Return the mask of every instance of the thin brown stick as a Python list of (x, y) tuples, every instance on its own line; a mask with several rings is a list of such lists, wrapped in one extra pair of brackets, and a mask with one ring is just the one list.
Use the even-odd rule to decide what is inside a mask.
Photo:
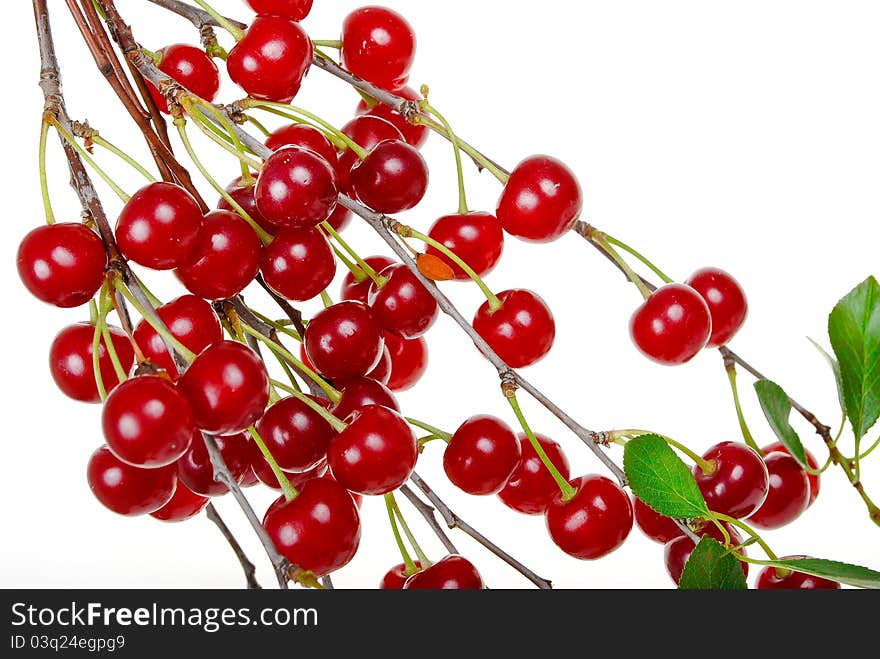
[(220, 516), (213, 504), (209, 503), (206, 508), (206, 517), (216, 525), (228, 543), (235, 554), (241, 565), (245, 575), (247, 588), (251, 590), (257, 590), (262, 588), (256, 577), (256, 570), (254, 564), (249, 560), (240, 544)]
[(422, 516), (432, 529), (447, 551), (452, 554), (459, 554), (458, 550), (445, 532), (435, 516), (435, 509), (417, 496), (413, 490), (404, 484), (399, 490), (410, 502)]
[[(203, 10), (199, 8), (177, 0), (146, 0), (149, 2), (177, 14), (182, 17), (190, 21), (200, 32), (205, 26), (214, 27), (221, 27), (217, 21), (209, 14)], [(247, 25), (228, 17), (229, 22), (241, 29), (247, 28)]]

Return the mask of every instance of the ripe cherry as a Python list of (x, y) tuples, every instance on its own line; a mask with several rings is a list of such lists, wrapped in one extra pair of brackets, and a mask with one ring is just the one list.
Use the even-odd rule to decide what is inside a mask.
[[(841, 584), (831, 580), (794, 571), (779, 569), (768, 565), (762, 569), (758, 576), (756, 583), (756, 589), (841, 589)], [(782, 560), (807, 558), (803, 556), (785, 556)]]
[(682, 531), (672, 518), (659, 514), (639, 499), (633, 496), (632, 500), (635, 522), (647, 537), (659, 543), (664, 544), (682, 535)]
[(348, 492), (342, 486), (331, 480), (323, 478), (315, 478), (303, 484), (296, 498), (288, 502), (281, 498), (267, 512), (263, 521), (263, 525), (283, 556), (292, 563), (319, 576), (325, 575), (346, 565), (356, 553), (360, 539), (360, 521), (357, 508)]
[[(807, 507), (812, 506), (820, 491), (820, 475), (811, 473), (805, 471), (810, 487), (810, 495)], [(762, 448), (762, 452), (765, 456), (775, 452), (779, 452), (790, 453), (781, 442), (776, 442)], [(808, 450), (804, 449), (808, 464), (814, 469), (819, 469), (819, 465), (814, 456)]]
[(338, 159), (337, 150), (323, 132), (309, 125), (293, 123), (282, 127), (270, 134), (265, 143), (268, 148), (275, 151), (287, 146), (292, 146), (310, 150), (321, 156), (328, 164), (335, 165)]
[(286, 146), (276, 151), (266, 159), (255, 188), (255, 198), (257, 206), (263, 216), (278, 227), (297, 228), (313, 227), (328, 219), (336, 207), (338, 198), (338, 186), (336, 174), (333, 166), (312, 150), (295, 146)]
[(262, 244), (250, 225), (238, 215), (230, 211), (218, 210), (205, 215), (196, 246), (190, 261), (177, 269), (175, 273), (180, 281), (190, 292), (203, 298), (214, 300), (225, 300), (238, 294), (253, 281), (259, 271), (262, 249)]
[[(161, 59), (157, 68), (177, 82), (190, 92), (209, 102), (213, 102), (219, 90), (220, 82), (218, 69), (212, 58), (202, 49), (186, 44), (174, 44), (157, 51)], [(151, 83), (148, 88), (151, 96), (159, 110), (165, 114), (169, 113), (167, 100)]]
[[(89, 323), (78, 323), (62, 329), (54, 339), (49, 352), (49, 361), (50, 371), (56, 384), (63, 393), (74, 400), (90, 403), (101, 402), (96, 383), (93, 361), (93, 342), (95, 326)], [(114, 327), (108, 327), (112, 344), (124, 370), (128, 374), (134, 363), (134, 355), (131, 343), (121, 329)], [(99, 369), (105, 389), (110, 392), (120, 383), (108, 351), (106, 342), (102, 336), (99, 346)]]
[[(201, 298), (194, 295), (184, 295), (161, 306), (155, 311), (175, 338), (193, 353), (198, 354), (211, 345), (223, 339), (223, 333), (219, 320), (211, 305)], [(134, 332), (134, 339), (143, 353), (153, 364), (166, 370), (172, 380), (178, 380), (178, 370), (167, 350), (164, 340), (145, 319), (138, 323)]]
[(555, 240), (571, 229), (581, 213), (583, 202), (582, 190), (574, 174), (566, 165), (552, 157), (537, 155), (523, 160), (512, 172), (498, 203), (497, 217), (506, 232), (521, 239), (533, 242), (549, 242)]
[(739, 283), (729, 273), (717, 268), (704, 268), (693, 274), (686, 283), (700, 294), (707, 304), (710, 312), (712, 329), (706, 348), (716, 348), (728, 343), (744, 324), (748, 313), (748, 306), (745, 294)]
[[(181, 483), (198, 495), (211, 497), (225, 494), (229, 490), (225, 484), (215, 481), (213, 464), (201, 433), (195, 433), (190, 447), (177, 463), (177, 474)], [(214, 438), (223, 459), (233, 478), (238, 481), (244, 477), (250, 465), (249, 440), (245, 434), (218, 436)]]
[(512, 289), (497, 294), (503, 306), (495, 311), (491, 311), (489, 302), (482, 303), (474, 318), (473, 327), (499, 356), (512, 368), (526, 367), (537, 362), (547, 354), (552, 346), (555, 338), (555, 323), (552, 313), (541, 297), (530, 291), (522, 289)]
[(263, 414), (269, 398), (269, 378), (264, 364), (251, 348), (233, 341), (220, 341), (199, 354), (179, 380), (179, 387), (189, 401), (193, 411), (196, 427), (210, 434), (227, 435), (241, 432), (249, 427)]
[[(255, 442), (249, 442), (249, 446), (251, 470), (257, 480), (272, 489), (280, 491), (282, 489), (274, 472)], [(285, 476), (292, 487), (296, 489), (300, 487), (306, 482), (314, 478), (325, 477), (327, 473), (326, 460), (321, 460), (312, 468), (304, 472), (292, 472), (284, 471)]]
[(481, 576), (474, 565), (470, 561), (459, 555), (448, 555), (433, 565), (409, 577), (404, 584), (404, 589), (449, 589), (454, 590), (483, 589), (485, 585)]
[(304, 346), (309, 360), (320, 373), (331, 379), (344, 379), (363, 376), (374, 368), (381, 358), (384, 345), (383, 335), (370, 309), (362, 303), (353, 301), (344, 301), (323, 310), (312, 319), (306, 328)]
[(427, 164), (417, 149), (403, 141), (385, 141), (378, 144), (371, 150), (363, 161), (355, 163), (350, 171), (350, 181), (352, 190), (360, 201), (377, 212), (388, 214), (398, 213), (415, 207), (422, 199), (427, 191), (429, 175)]
[(633, 512), (629, 497), (618, 484), (603, 476), (588, 475), (569, 481), (578, 492), (570, 500), (564, 500), (561, 492), (557, 491), (546, 511), (546, 524), (551, 537), (555, 544), (566, 553), (579, 559), (590, 560), (601, 558), (621, 546), (630, 533), (633, 523)]
[(371, 405), (356, 410), (346, 420), (349, 426), (333, 439), (328, 450), (328, 464), (335, 480), (348, 490), (367, 495), (381, 495), (395, 490), (407, 481), (415, 467), (418, 456), (418, 442), (407, 422), (396, 412), (378, 405)]
[[(273, 235), (278, 232), (279, 228), (262, 215), (256, 205), (255, 195), (256, 177), (248, 184), (243, 184), (241, 177), (234, 179), (226, 188), (226, 191), (245, 212), (264, 230)], [(236, 212), (233, 207), (225, 198), (221, 197), (217, 207), (221, 210)]]
[(385, 333), (385, 344), (391, 359), (391, 373), (386, 386), (394, 392), (404, 391), (413, 387), (419, 381), (426, 371), (428, 366), (428, 349), (427, 342), (421, 337), (414, 339), (404, 339), (389, 333)]
[(776, 529), (791, 523), (805, 511), (808, 505), (810, 493), (810, 485), (806, 474), (794, 458), (787, 453), (775, 452), (764, 457), (770, 480), (769, 492), (763, 504), (749, 518), (750, 524), (765, 529)]
[[(365, 115), (356, 117), (343, 126), (342, 131), (358, 145), (367, 151), (371, 150), (382, 141), (403, 141), (404, 137), (400, 130), (390, 122), (376, 116)], [(354, 165), (360, 161), (358, 154), (347, 148), (339, 154), (337, 169), (341, 190), (351, 194), (350, 172)]]
[(485, 495), (496, 494), (502, 490), (519, 464), (522, 457), (520, 443), (513, 431), (501, 420), (493, 416), (485, 415), (477, 415), (466, 420), (454, 433), (444, 452), (443, 465), (445, 472), (452, 483), (467, 493), (474, 495)]
[(87, 471), (88, 482), (92, 492), (103, 505), (115, 513), (127, 516), (137, 516), (153, 512), (161, 508), (169, 502), (173, 495), (177, 481), (173, 466), (155, 469), (143, 469), (126, 464), (113, 455), (107, 447), (103, 446), (93, 453), (89, 461)]
[(190, 193), (178, 185), (165, 182), (150, 183), (135, 193), (126, 204), (119, 216), (115, 231), (116, 239), (120, 250), (125, 257), (141, 265), (158, 270), (174, 269), (189, 262), (196, 247), (203, 221), (201, 208)]
[(279, 232), (272, 243), (263, 250), (261, 270), (266, 284), (282, 297), (296, 301), (305, 301), (314, 298), (327, 288), (332, 281), (336, 270), (336, 261), (327, 238), (317, 228), (285, 229)]
[(248, 467), (238, 483), (241, 488), (248, 488), (253, 487), (261, 483), (261, 481), (257, 475), (252, 467)]
[(63, 308), (72, 308), (86, 303), (96, 294), (103, 282), (108, 261), (103, 243), (96, 233), (81, 224), (73, 223), (58, 223), (36, 228), (28, 233), (19, 246), (17, 257), (17, 267), (20, 278), (29, 292), (42, 301)]
[[(405, 564), (401, 563), (391, 568), (384, 576), (380, 584), (380, 589), (387, 590), (402, 590), (406, 581), (411, 575), (407, 574)], [(420, 568), (420, 562), (416, 561), (414, 563), (417, 568)]]
[(376, 381), (386, 386), (389, 379), (390, 380), (392, 364), (390, 354), (387, 345), (383, 349), (382, 356), (377, 366), (368, 373), (366, 377)]
[(630, 334), (637, 348), (650, 359), (665, 365), (676, 365), (686, 363), (704, 348), (710, 335), (712, 326), (708, 307), (702, 297), (693, 288), (680, 284), (669, 284), (660, 288), (633, 313), (630, 322)]
[(413, 29), (403, 16), (387, 8), (372, 6), (357, 9), (349, 14), (343, 22), (341, 54), (344, 66), (351, 72), (383, 89), (398, 90), (406, 84), (415, 54), (416, 43)]
[(248, 3), (256, 13), (262, 15), (269, 14), (283, 16), (295, 21), (301, 21), (308, 16), (312, 8), (313, 0), (247, 0)]
[[(680, 535), (679, 537), (667, 543), (664, 550), (666, 568), (669, 575), (677, 586), (685, 566), (696, 545), (687, 535)], [(723, 545), (725, 541), (722, 533), (714, 524), (707, 523), (695, 533), (699, 536), (707, 535)], [(742, 545), (742, 539), (738, 532), (730, 525), (723, 523), (730, 536), (732, 546)], [(740, 562), (741, 566), (745, 576), (748, 576), (748, 563)], [(745, 549), (740, 549), (738, 553), (746, 555)]]
[[(525, 514), (536, 515), (544, 514), (559, 489), (555, 481), (524, 434), (518, 434), (521, 450), (521, 457), (518, 465), (511, 476), (506, 486), (500, 491), (499, 496), (503, 503), (514, 510)], [(558, 443), (540, 434), (536, 434), (536, 438), (552, 463), (564, 478), (568, 479), (570, 471), (569, 463)]]
[[(337, 203), (337, 207), (326, 221), (338, 232), (339, 232), (349, 225), (353, 214), (345, 207)], [(339, 183), (341, 190), (341, 182), (340, 185)]]
[(433, 325), (439, 314), (439, 307), (436, 301), (426, 288), (409, 269), (406, 265), (398, 263), (389, 266), (379, 273), (386, 281), (380, 289), (375, 282), (371, 285), (368, 300), (374, 316), (385, 330), (407, 339), (412, 339), (421, 336)]
[[(398, 128), (407, 142), (416, 148), (420, 148), (426, 143), (430, 130), (426, 125), (410, 123), (400, 112), (383, 103), (374, 103), (371, 108), (363, 98), (356, 108), (356, 114), (376, 117), (386, 120)], [(410, 87), (406, 86), (396, 90), (395, 94), (408, 100), (421, 101), (423, 96)]]
[(351, 413), (371, 405), (378, 405), (383, 406), (396, 412), (400, 412), (399, 404), (391, 390), (381, 383), (368, 377), (347, 380), (337, 383), (342, 392), (342, 396), (338, 403), (331, 407), (330, 411), (339, 419), (346, 419)]
[(304, 29), (297, 23), (283, 16), (273, 15), (261, 15), (254, 19), (244, 36), (230, 52), (226, 61), (228, 72), (232, 80), (246, 91), (251, 98), (281, 102), (289, 102), (299, 91), (302, 81), (310, 66), (313, 54), (312, 43)]
[(209, 498), (195, 494), (178, 480), (173, 497), (163, 506), (149, 515), (164, 522), (182, 522), (195, 516), (207, 506)]
[[(449, 215), (439, 218), (430, 229), (429, 236), (442, 244), (457, 255), (481, 277), (487, 275), (497, 264), (502, 254), (504, 237), (500, 224), (494, 216), (484, 212), (473, 211), (464, 215), (458, 214)], [(470, 280), (469, 275), (444, 254), (432, 246), (428, 246), (427, 253), (437, 256), (451, 267), (457, 280)]]
[[(341, 299), (346, 300), (354, 300), (367, 304), (369, 291), (373, 281), (366, 274), (359, 282), (350, 270), (346, 275), (343, 281), (341, 291)], [(384, 256), (371, 256), (363, 259), (377, 274), (387, 267), (395, 263), (395, 261)]]
[(747, 517), (757, 510), (765, 500), (769, 491), (769, 473), (762, 457), (747, 445), (735, 442), (722, 442), (709, 449), (702, 457), (710, 465), (710, 472), (705, 472), (698, 466), (693, 467), (693, 473), (705, 500), (710, 510), (737, 518)]
[(325, 458), (330, 441), (336, 434), (327, 421), (305, 403), (292, 396), (274, 403), (256, 424), (256, 429), (272, 456), (283, 471), (304, 472), (313, 468)]

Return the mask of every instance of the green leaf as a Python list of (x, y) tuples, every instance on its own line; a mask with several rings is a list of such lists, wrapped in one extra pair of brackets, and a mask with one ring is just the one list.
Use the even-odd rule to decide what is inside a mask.
[(712, 590), (744, 590), (748, 587), (742, 567), (739, 560), (725, 549), (719, 542), (707, 536), (703, 536), (692, 552), (683, 570), (679, 584), (679, 589)]
[(861, 439), (871, 428), (880, 416), (880, 285), (874, 277), (869, 277), (839, 302), (830, 314), (828, 326), (830, 340), (840, 367), (846, 411), (857, 439)]
[(864, 567), (831, 560), (815, 558), (804, 558), (783, 559), (772, 561), (761, 561), (762, 565), (789, 569), (811, 575), (825, 578), (856, 587), (870, 589), (880, 589), (880, 572), (875, 571)]
[(846, 413), (842, 378), (839, 364), (835, 358), (831, 355), (817, 342), (808, 336), (807, 339), (826, 360), (831, 368), (834, 375), (840, 408), (841, 412)]
[(708, 507), (689, 468), (676, 454), (662, 437), (652, 434), (640, 436), (627, 442), (624, 453), (624, 469), (633, 493), (647, 505), (661, 514), (675, 518), (691, 518), (705, 516), (709, 513)]
[(780, 386), (770, 380), (758, 380), (754, 385), (760, 404), (769, 424), (776, 435), (794, 458), (803, 466), (809, 466), (803, 445), (798, 435), (789, 422), (792, 407), (788, 396)]

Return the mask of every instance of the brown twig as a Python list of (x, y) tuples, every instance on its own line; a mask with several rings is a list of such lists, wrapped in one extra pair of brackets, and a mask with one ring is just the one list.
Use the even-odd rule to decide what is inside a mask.
[(251, 590), (261, 589), (261, 586), (256, 578), (256, 572), (254, 564), (249, 560), (241, 546), (221, 517), (212, 503), (209, 503), (206, 508), (206, 517), (216, 525), (234, 552), (241, 565), (245, 575), (247, 588)]
[(398, 489), (410, 502), (422, 516), (432, 529), (447, 551), (452, 554), (459, 554), (458, 550), (441, 526), (436, 517), (434, 508), (420, 499), (408, 486), (404, 485)]
[[(200, 31), (205, 27), (221, 27), (217, 21), (209, 14), (203, 10), (199, 8), (177, 0), (146, 0), (149, 2), (172, 12), (188, 20)], [(230, 23), (241, 29), (245, 29), (247, 25), (233, 19), (227, 18)]]

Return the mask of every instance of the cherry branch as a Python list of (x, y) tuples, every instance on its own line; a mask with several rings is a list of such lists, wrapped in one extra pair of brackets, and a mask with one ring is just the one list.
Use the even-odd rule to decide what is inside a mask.
[(423, 501), (408, 486), (404, 485), (398, 489), (410, 502), (422, 516), (432, 529), (447, 551), (452, 554), (459, 554), (459, 552), (435, 517), (435, 509), (431, 506)]
[[(222, 27), (213, 16), (199, 8), (177, 0), (146, 0), (149, 2), (174, 13), (188, 20), (200, 31), (207, 27)], [(230, 18), (225, 18), (233, 25), (241, 29), (245, 29), (247, 25)]]
[(229, 544), (239, 561), (245, 574), (247, 588), (251, 590), (257, 590), (262, 588), (256, 578), (254, 564), (249, 560), (240, 544), (222, 519), (212, 503), (208, 503), (206, 510), (206, 517), (215, 524)]

